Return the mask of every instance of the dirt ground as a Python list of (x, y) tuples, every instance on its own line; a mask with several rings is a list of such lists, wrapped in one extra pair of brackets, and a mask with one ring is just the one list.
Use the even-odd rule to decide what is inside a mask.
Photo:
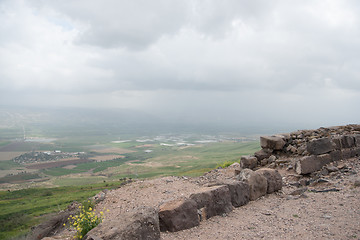
[[(199, 226), (178, 232), (167, 232), (161, 233), (161, 240), (192, 239), (214, 240), (219, 239), (290, 239), (294, 240), (301, 239), (360, 239), (360, 159), (351, 159), (344, 162), (335, 163), (339, 168), (332, 173), (320, 172), (310, 177), (300, 177), (293, 172), (280, 169), (284, 185), (282, 190), (273, 194), (267, 195), (238, 208), (223, 216), (216, 216), (201, 222)], [(205, 184), (216, 180), (229, 178), (234, 176), (234, 169), (224, 169), (216, 170), (197, 178), (177, 177), (168, 177), (150, 180), (132, 182), (118, 189), (107, 192), (105, 200), (97, 204), (97, 210), (105, 212), (105, 222), (118, 217), (125, 212), (143, 205), (157, 207), (166, 201), (182, 197), (187, 197)], [(66, 239), (63, 232), (63, 236), (55, 239)]]

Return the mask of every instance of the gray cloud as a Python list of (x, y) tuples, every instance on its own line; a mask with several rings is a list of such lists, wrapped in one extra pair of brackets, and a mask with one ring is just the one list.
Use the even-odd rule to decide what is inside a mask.
[[(358, 14), (360, 5), (357, 1), (264, 1), (202, 1), (198, 0), (178, 1), (96, 1), (90, 0), (84, 1), (6, 0), (0, 2), (0, 98), (2, 104), (54, 105), (94, 107), (134, 108), (179, 118), (213, 119), (239, 119), (252, 122), (252, 118), (276, 121), (340, 122), (347, 121), (359, 121), (360, 115), (352, 110), (360, 103), (360, 61), (357, 54), (360, 50), (360, 18)], [(312, 116), (309, 120), (300, 117), (304, 114)], [(335, 108), (342, 114), (333, 114)]]

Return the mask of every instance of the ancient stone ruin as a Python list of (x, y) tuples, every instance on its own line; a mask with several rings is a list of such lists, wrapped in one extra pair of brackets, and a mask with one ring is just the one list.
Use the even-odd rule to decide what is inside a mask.
[(255, 153), (254, 156), (242, 156), (241, 163), (242, 168), (246, 168), (255, 169), (261, 166), (267, 166), (271, 168), (280, 167), (285, 167), (288, 169), (295, 169), (297, 174), (309, 174), (319, 170), (325, 165), (330, 163), (355, 157), (360, 156), (360, 125), (349, 125), (345, 126), (340, 126), (325, 128), (321, 128), (314, 130), (301, 130), (294, 132), (269, 136), (264, 136), (260, 137), (261, 150)]

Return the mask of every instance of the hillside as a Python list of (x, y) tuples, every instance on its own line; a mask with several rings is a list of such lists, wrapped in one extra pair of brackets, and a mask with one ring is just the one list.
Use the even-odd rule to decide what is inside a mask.
[[(242, 158), (241, 162), (224, 169), (220, 168), (209, 172), (203, 176), (194, 178), (182, 177), (169, 177), (131, 182), (118, 189), (103, 193), (102, 201), (97, 204), (97, 211), (107, 210), (104, 222), (87, 234), (86, 239), (230, 239), (301, 239), (305, 237), (309, 239), (358, 239), (360, 235), (358, 224), (360, 220), (360, 192), (359, 125), (314, 130), (310, 140), (306, 141), (307, 149), (300, 154), (291, 152), (287, 145), (306, 131), (268, 137), (269, 141), (262, 141), (262, 151), (272, 151), (265, 167), (260, 167), (265, 161), (261, 161), (251, 170), (245, 166), (249, 157)], [(66, 230), (50, 239), (70, 239), (73, 233)], [(303, 174), (304, 164), (308, 159), (312, 159), (311, 165), (315, 166), (311, 172)], [(312, 144), (318, 144), (316, 150), (325, 149), (324, 146), (330, 143), (330, 148), (323, 153), (317, 152), (311, 154)], [(341, 155), (331, 154), (339, 159), (331, 160), (330, 153), (340, 151)], [(134, 224), (140, 221), (146, 225)], [(335, 144), (339, 138), (340, 146)], [(296, 165), (292, 166), (295, 158)], [(330, 159), (329, 163), (323, 160)]]

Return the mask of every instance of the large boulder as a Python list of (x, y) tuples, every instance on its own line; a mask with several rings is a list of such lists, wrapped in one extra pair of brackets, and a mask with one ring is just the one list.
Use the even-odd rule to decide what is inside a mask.
[(300, 158), (296, 163), (296, 169), (297, 174), (308, 174), (319, 170), (325, 165), (331, 162), (332, 160), (332, 156), (331, 158), (330, 154), (321, 154), (323, 155), (314, 156), (316, 155), (307, 156)]
[(48, 219), (35, 227), (34, 227), (29, 235), (27, 235), (26, 240), (42, 239), (46, 237), (52, 236), (63, 230), (65, 228), (63, 224), (66, 224), (70, 215), (74, 215), (78, 214), (80, 204), (77, 202), (72, 202), (65, 211), (49, 216)]
[(160, 231), (168, 231), (173, 232), (194, 227), (199, 225), (199, 218), (197, 209), (197, 205), (195, 201), (190, 199), (180, 199), (176, 200), (170, 201), (161, 205), (159, 211), (159, 215)]
[(129, 240), (156, 240), (160, 239), (159, 217), (158, 212), (156, 209), (149, 207), (141, 207), (133, 211), (120, 215), (117, 219), (106, 220), (93, 229), (88, 232), (84, 237), (85, 240), (120, 240), (124, 239)]
[(277, 170), (273, 169), (265, 168), (263, 168), (256, 171), (255, 172), (259, 173), (267, 179), (267, 193), (269, 194), (282, 189), (282, 178), (280, 174)]
[(257, 172), (255, 172), (249, 169), (243, 169), (237, 177), (239, 181), (244, 181), (249, 184), (250, 192), (250, 200), (255, 200), (260, 197), (266, 194), (267, 192), (267, 179), (261, 174)]
[(256, 157), (252, 156), (242, 156), (240, 160), (240, 165), (242, 169), (246, 168), (253, 169), (257, 167), (258, 163), (258, 159)]
[(318, 155), (331, 152), (331, 151), (335, 149), (335, 145), (331, 140), (330, 138), (321, 138), (319, 139), (314, 139), (311, 141), (307, 143), (307, 151), (311, 154)]
[(262, 148), (264, 149), (281, 150), (282, 150), (286, 143), (284, 140), (284, 138), (279, 136), (261, 136), (260, 139), (260, 143)]
[(229, 187), (225, 185), (217, 186), (201, 188), (196, 192), (190, 195), (190, 199), (194, 200), (197, 205), (197, 209), (199, 209), (203, 218), (207, 219), (213, 216), (220, 215), (232, 211), (233, 207), (231, 201), (231, 197)]

